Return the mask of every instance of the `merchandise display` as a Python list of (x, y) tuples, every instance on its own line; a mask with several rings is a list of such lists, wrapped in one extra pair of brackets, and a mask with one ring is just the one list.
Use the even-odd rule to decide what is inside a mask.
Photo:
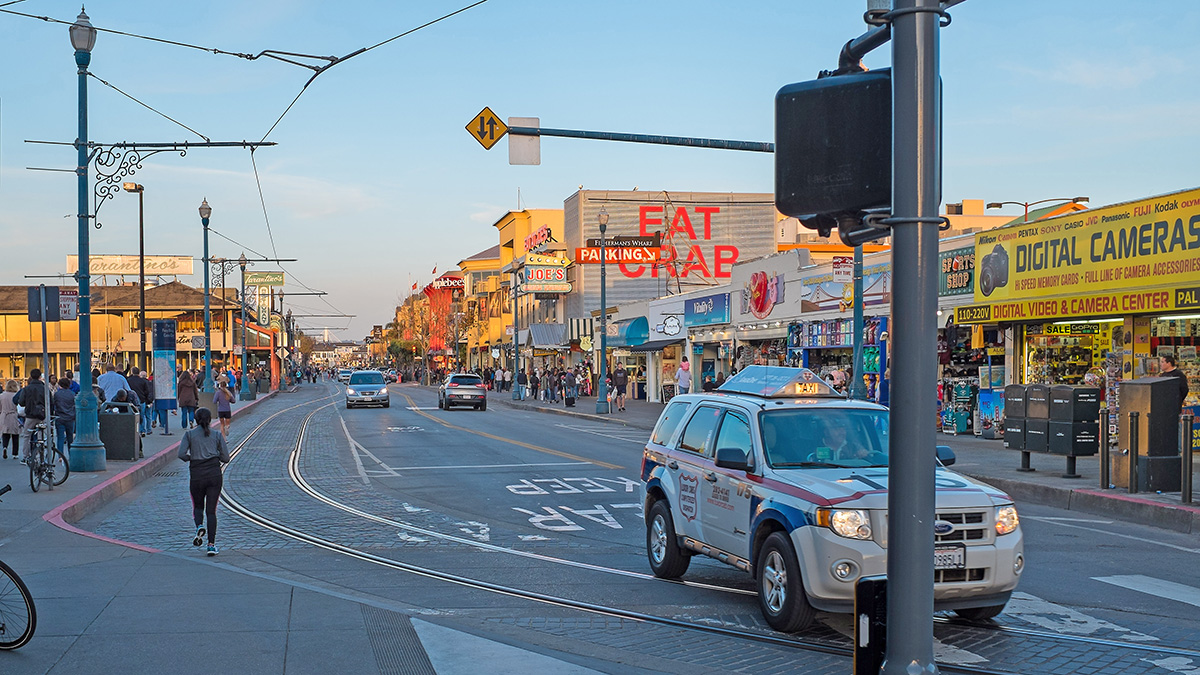
[(1074, 323), (1070, 324), (1057, 324), (1031, 325), (1026, 327), (1025, 373), (1024, 382), (1029, 383), (1058, 384), (1083, 384), (1086, 374), (1103, 364), (1108, 354), (1110, 342), (1101, 327), (1107, 324), (1094, 323)]

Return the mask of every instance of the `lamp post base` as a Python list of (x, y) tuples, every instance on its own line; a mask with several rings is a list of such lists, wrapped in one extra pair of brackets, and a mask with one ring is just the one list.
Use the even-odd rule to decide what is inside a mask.
[(104, 445), (98, 442), (91, 444), (85, 445), (83, 440), (77, 438), (75, 443), (70, 448), (69, 455), (69, 464), (71, 472), (106, 472), (106, 451)]
[(608, 396), (607, 383), (602, 379), (597, 388), (596, 414), (610, 414), (611, 408)]

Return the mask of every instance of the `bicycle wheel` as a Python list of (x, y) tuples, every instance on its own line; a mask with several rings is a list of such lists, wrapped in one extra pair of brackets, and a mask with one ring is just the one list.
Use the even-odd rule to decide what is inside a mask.
[(55, 486), (61, 485), (66, 480), (70, 472), (69, 463), (63, 452), (59, 449), (55, 447), (51, 458), (53, 461), (51, 469), (53, 480), (52, 485)]
[(16, 573), (0, 560), (0, 650), (14, 650), (27, 644), (32, 637), (36, 628), (36, 610), (32, 596), (24, 583)]
[(40, 457), (40, 451), (36, 446), (31, 443), (30, 453), (27, 459), (28, 466), (30, 473), (30, 483), (32, 491), (36, 493), (39, 489), (42, 482), (42, 477)]

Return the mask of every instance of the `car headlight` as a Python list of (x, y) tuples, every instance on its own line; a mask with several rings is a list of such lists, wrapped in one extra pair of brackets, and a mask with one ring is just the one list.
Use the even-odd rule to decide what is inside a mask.
[(379, 390), (379, 394), (387, 394), (388, 392), (386, 387), (387, 386), (383, 387)]
[(347, 391), (346, 390), (347, 395), (353, 395), (356, 393), (354, 389), (348, 386)]
[(995, 524), (996, 531), (998, 535), (1008, 534), (1016, 530), (1019, 525), (1019, 517), (1015, 506), (1010, 504), (997, 509)]
[(840, 509), (822, 509), (818, 511), (818, 524), (831, 529), (834, 533), (846, 538), (865, 540), (871, 539), (872, 535), (869, 514), (866, 510)]

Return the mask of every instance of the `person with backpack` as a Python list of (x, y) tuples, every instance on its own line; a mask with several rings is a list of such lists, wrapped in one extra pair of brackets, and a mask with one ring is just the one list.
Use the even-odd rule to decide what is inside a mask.
[(45, 385), (41, 380), (42, 370), (35, 368), (30, 371), (28, 383), (17, 394), (15, 398), (16, 405), (25, 407), (24, 422), (21, 428), (20, 444), (21, 462), (24, 463), (28, 460), (32, 433), (37, 424), (44, 423), (46, 419), (46, 409), (45, 402), (46, 392)]
[[(223, 434), (213, 434), (211, 428), (211, 411), (206, 408), (198, 408), (195, 415), (196, 427), (189, 430), (183, 435), (178, 452), (179, 459), (188, 463), (190, 476), (189, 489), (193, 506), (193, 518), (196, 529), (192, 544), (197, 547), (202, 545), (207, 534), (207, 556), (216, 556), (219, 552), (215, 542), (217, 525), (216, 507), (223, 487), (222, 464), (226, 464), (232, 459)], [(206, 518), (208, 527), (204, 527)]]

